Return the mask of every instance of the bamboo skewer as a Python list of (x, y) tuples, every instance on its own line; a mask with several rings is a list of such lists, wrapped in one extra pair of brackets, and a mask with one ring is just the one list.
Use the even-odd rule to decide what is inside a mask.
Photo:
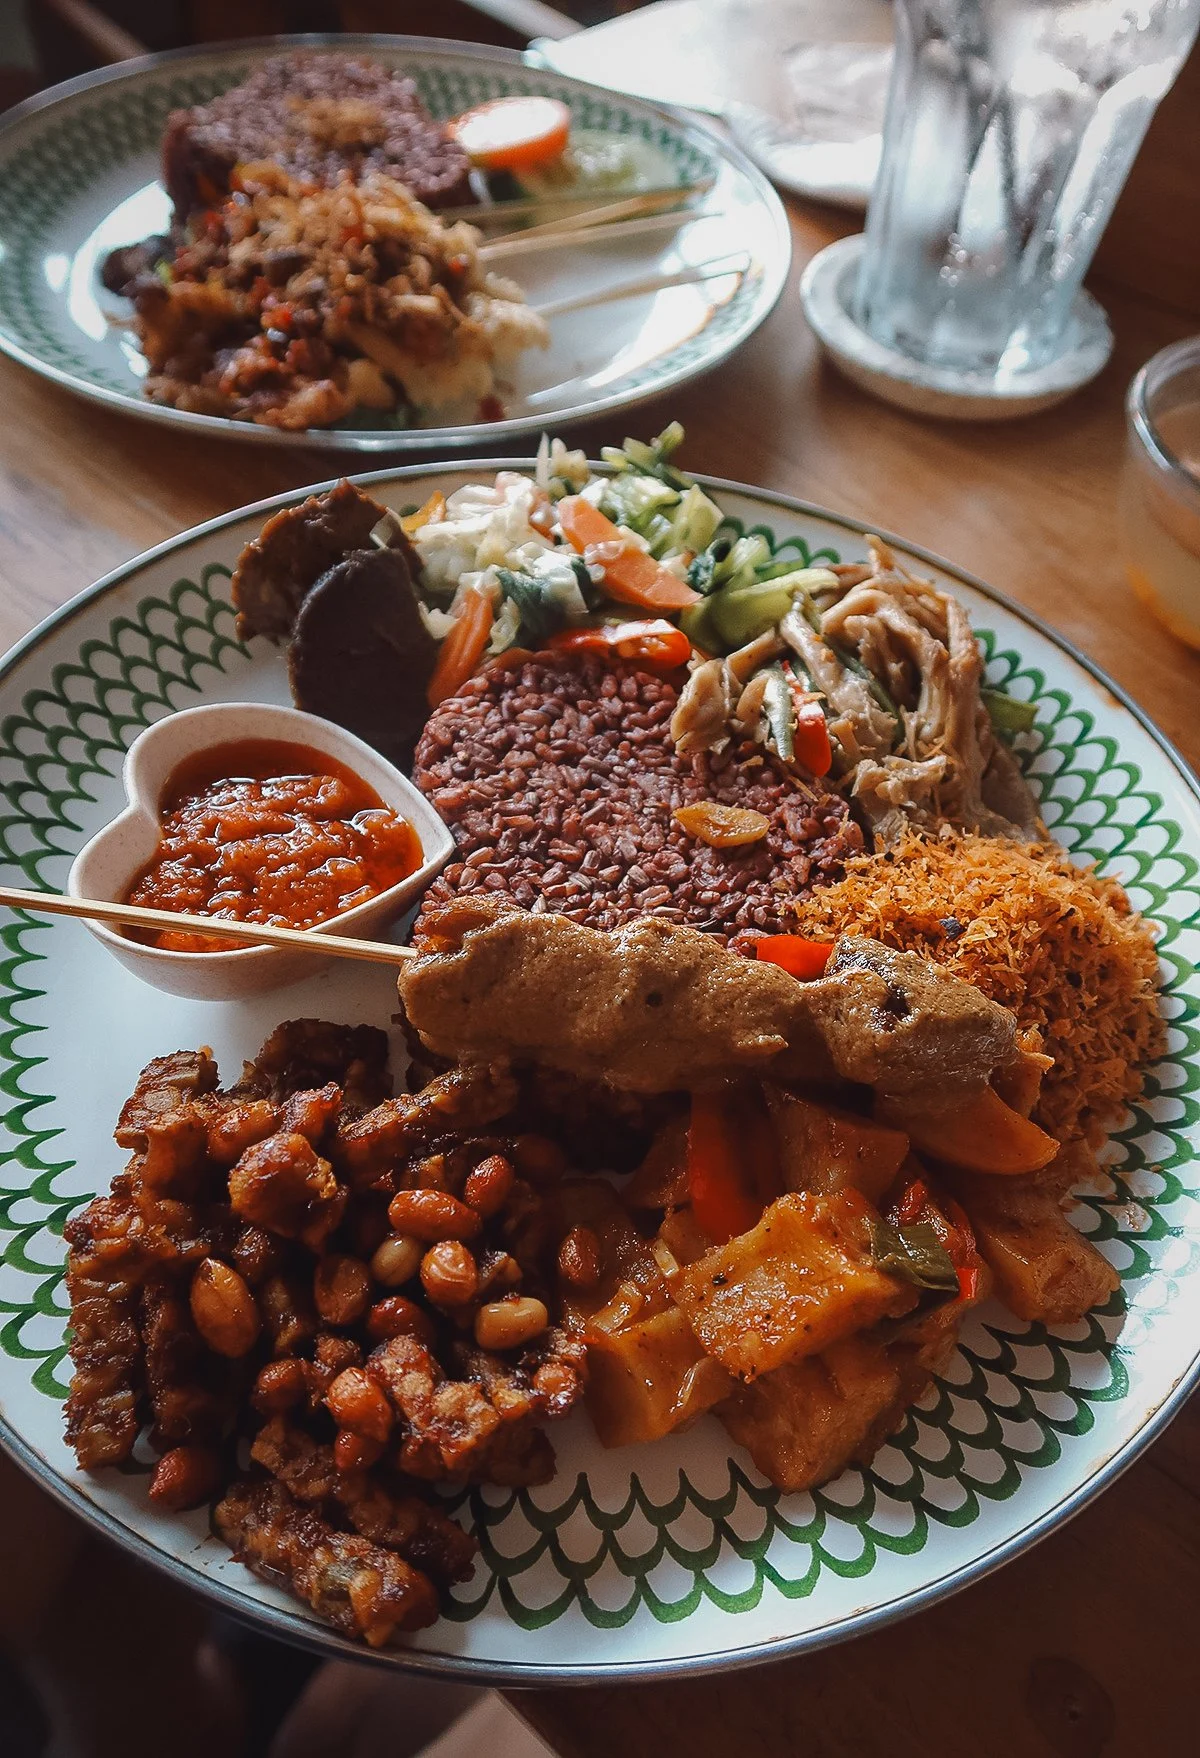
[(570, 214), (493, 238), (488, 242), (492, 245), (518, 240), (526, 241), (574, 229), (603, 227), (612, 223), (659, 213), (672, 208), (680, 207), (686, 197), (700, 191), (681, 188), (639, 195), (600, 205), (578, 214)]
[[(596, 208), (596, 189), (570, 194), (510, 199), (492, 203), (471, 203), (438, 210), (439, 219), (449, 222), (461, 219), (478, 226), (497, 221), (519, 220), (547, 211), (572, 219), (575, 223), (586, 222), (586, 216)], [(672, 185), (642, 192), (635, 200), (662, 205), (705, 194), (712, 188), (712, 180), (691, 185)], [(640, 211), (653, 211), (649, 205)]]
[(728, 275), (743, 275), (749, 266), (747, 257), (743, 256), (732, 260), (726, 259), (692, 269), (650, 276), (619, 283), (604, 289), (567, 296), (534, 308), (543, 319), (555, 318), (571, 312), (656, 292), (674, 287), (691, 285)]
[(605, 244), (615, 239), (624, 239), (680, 229), (697, 221), (720, 216), (706, 211), (680, 210), (667, 213), (642, 216), (597, 227), (583, 226), (548, 234), (521, 232), (483, 244), (478, 251), (478, 258), (486, 263), (508, 256), (534, 253), (583, 245)]
[(102, 900), (76, 898), (57, 893), (0, 887), (0, 906), (33, 912), (95, 920), (118, 926), (163, 931), (193, 933), (215, 939), (236, 940), (250, 946), (266, 946), (307, 951), (323, 957), (342, 957), (392, 965), (418, 955), (410, 947), (334, 934), (176, 912)]

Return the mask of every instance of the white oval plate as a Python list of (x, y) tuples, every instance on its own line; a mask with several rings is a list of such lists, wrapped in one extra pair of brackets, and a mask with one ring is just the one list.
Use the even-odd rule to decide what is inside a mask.
[[(741, 345), (770, 314), (786, 281), (791, 247), (786, 215), (770, 183), (737, 148), (667, 110), (535, 67), (510, 51), (399, 36), (288, 37), (153, 55), (80, 77), (20, 105), (0, 122), (0, 349), (80, 395), (167, 425), (251, 441), (363, 453), (482, 444), (631, 407), (709, 371)], [(575, 130), (635, 140), (662, 185), (713, 182), (696, 222), (681, 230), (504, 260), (504, 272), (520, 280), (532, 305), (717, 262), (745, 259), (745, 270), (550, 318), (551, 347), (524, 353), (505, 396), (507, 419), (484, 423), (466, 416), (449, 425), (380, 426), (377, 413), (349, 418), (364, 424), (295, 432), (154, 405), (141, 394), (146, 366), (128, 324), (130, 305), (102, 289), (97, 272), (109, 250), (165, 228), (171, 207), (159, 179), (161, 135), (170, 110), (204, 101), (236, 83), (266, 57), (297, 46), (369, 56), (412, 77), (430, 113), (443, 120), (487, 99), (515, 92), (548, 94), (569, 104)]]
[[(1200, 1373), (1200, 1105), (1200, 932), (1200, 790), (1180, 758), (1109, 682), (1028, 615), (936, 559), (893, 538), (900, 553), (962, 595), (986, 649), (990, 680), (1038, 703), (1037, 729), (1022, 744), (1049, 825), (1075, 854), (1099, 858), (1159, 927), (1170, 1047), (1107, 1153), (1104, 1188), (1081, 1204), (1079, 1220), (1122, 1275), (1110, 1308), (1055, 1331), (1019, 1322), (993, 1302), (970, 1317), (952, 1367), (865, 1471), (854, 1467), (813, 1494), (785, 1495), (768, 1486), (713, 1419), (657, 1445), (603, 1452), (583, 1412), (552, 1428), (559, 1470), (548, 1486), (519, 1493), (487, 1487), (451, 1502), (482, 1540), (474, 1580), (458, 1588), (438, 1625), (375, 1661), (522, 1684), (729, 1667), (816, 1646), (901, 1616), (975, 1579), (1049, 1531), (1108, 1483), (1166, 1423)], [(210, 1043), (227, 1077), (281, 1019), (303, 1014), (389, 1025), (396, 997), (387, 971), (345, 966), (244, 1004), (186, 1002), (139, 985), (78, 922), (7, 916), (0, 931), (0, 1072), (6, 1157), (0, 1183), (0, 1436), (47, 1488), (139, 1554), (292, 1640), (363, 1655), (236, 1564), (199, 1514), (166, 1518), (147, 1503), (145, 1464), (91, 1478), (78, 1471), (61, 1435), (65, 1362), (62, 1223), (122, 1166), (110, 1130), (140, 1068), (153, 1054)], [(206, 524), (117, 570), (31, 634), (0, 666), (0, 865), (4, 881), (60, 889), (75, 850), (122, 805), (122, 753), (145, 723), (199, 701), (287, 700), (283, 662), (265, 642), (237, 643), (228, 593), (231, 564), (271, 509), (303, 497), (304, 490)], [(723, 509), (794, 553), (862, 558), (864, 527), (797, 502), (711, 481)], [(387, 503), (402, 509), (499, 467), (482, 461), (364, 477)]]

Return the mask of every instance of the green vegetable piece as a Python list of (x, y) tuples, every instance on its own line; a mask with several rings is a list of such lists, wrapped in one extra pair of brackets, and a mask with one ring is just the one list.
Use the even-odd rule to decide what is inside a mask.
[(922, 1222), (896, 1228), (881, 1219), (872, 1219), (870, 1223), (871, 1249), (878, 1268), (923, 1289), (944, 1292), (957, 1291), (959, 1286), (957, 1269), (931, 1224)]
[(788, 613), (797, 594), (810, 592), (821, 570), (796, 569), (783, 576), (742, 586), (727, 585), (715, 595), (717, 627), (732, 647), (738, 647), (774, 626)]
[(850, 649), (835, 641), (829, 641), (828, 645), (845, 668), (860, 678), (867, 686), (878, 705), (896, 721), (898, 735), (900, 730), (900, 710), (884, 685)]
[(722, 637), (731, 648), (740, 647), (777, 625), (791, 607), (792, 595), (786, 586), (782, 588), (774, 583), (737, 589), (724, 588), (712, 596), (715, 625)]
[(562, 602), (550, 589), (547, 582), (527, 574), (496, 568), (496, 577), (506, 597), (514, 603), (520, 611), (522, 632), (531, 640), (539, 640), (566, 624), (568, 619)]
[(724, 573), (725, 583), (734, 588), (754, 585), (758, 568), (771, 563), (771, 552), (766, 539), (756, 534), (737, 539), (734, 544)]
[(671, 422), (656, 438), (652, 443), (660, 459), (665, 460), (684, 442), (685, 431), (681, 423), (676, 420)]
[(985, 686), (981, 691), (981, 698), (986, 709), (992, 726), (997, 732), (1010, 734), (1031, 731), (1036, 723), (1037, 709), (1034, 703), (1009, 696), (1006, 692)]
[(695, 647), (712, 656), (723, 656), (728, 650), (728, 646), (716, 629), (713, 613), (716, 597), (708, 597), (682, 611), (678, 624)]
[(717, 536), (703, 553), (697, 555), (688, 568), (688, 583), (696, 590), (706, 594), (713, 592), (719, 583), (718, 570), (726, 560), (732, 548), (732, 538)]
[(772, 742), (779, 757), (789, 763), (794, 757), (794, 734), (795, 718), (792, 694), (781, 666), (775, 665), (768, 669), (763, 700), (763, 710)]
[(708, 549), (722, 521), (721, 511), (699, 486), (692, 484), (682, 496), (673, 518), (670, 537), (671, 551), (690, 550), (698, 554)]
[[(647, 538), (651, 536), (650, 527), (662, 507), (674, 509), (680, 498), (678, 492), (652, 476), (630, 473), (616, 476), (606, 483), (601, 499), (601, 509), (609, 518)], [(670, 520), (662, 519), (661, 530), (670, 530)]]
[(837, 589), (839, 583), (836, 575), (828, 568), (808, 566), (797, 557), (789, 560), (780, 561), (758, 569), (756, 576), (759, 583), (798, 574), (804, 575), (810, 591), (826, 588)]

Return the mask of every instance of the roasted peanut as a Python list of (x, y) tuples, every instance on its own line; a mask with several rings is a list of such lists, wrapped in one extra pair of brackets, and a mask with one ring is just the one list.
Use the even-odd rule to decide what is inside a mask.
[(394, 1411), (382, 1389), (362, 1368), (350, 1367), (339, 1374), (327, 1391), (325, 1401), (339, 1428), (381, 1443), (387, 1440), (394, 1422)]
[(306, 1398), (308, 1387), (305, 1365), (296, 1358), (269, 1362), (259, 1371), (251, 1395), (251, 1402), (260, 1414), (268, 1416), (278, 1414), (294, 1407)]
[(601, 1277), (602, 1257), (600, 1242), (595, 1233), (587, 1226), (577, 1225), (570, 1230), (561, 1242), (558, 1253), (558, 1269), (561, 1276), (571, 1287), (579, 1289), (595, 1288)]
[(420, 1271), (421, 1282), (430, 1300), (445, 1309), (464, 1306), (474, 1299), (478, 1290), (478, 1271), (475, 1259), (459, 1240), (445, 1240), (429, 1248), (422, 1260)]
[(410, 1236), (395, 1233), (380, 1244), (372, 1257), (370, 1268), (376, 1280), (387, 1287), (398, 1287), (411, 1280), (418, 1272), (423, 1252), (422, 1244)]
[(427, 1345), (433, 1341), (434, 1329), (430, 1316), (417, 1304), (403, 1295), (391, 1295), (378, 1302), (371, 1308), (366, 1321), (367, 1334), (376, 1343), (398, 1336), (410, 1336)]
[(191, 1283), (190, 1302), (193, 1319), (203, 1340), (214, 1352), (229, 1358), (237, 1358), (247, 1354), (259, 1337), (260, 1317), (253, 1297), (246, 1283), (236, 1271), (216, 1258), (206, 1258), (198, 1265)]
[(331, 1254), (318, 1262), (314, 1276), (314, 1299), (317, 1310), (323, 1320), (333, 1325), (348, 1326), (357, 1322), (365, 1313), (370, 1302), (372, 1286), (368, 1268), (358, 1259), (347, 1255)]
[(337, 1435), (334, 1444), (334, 1463), (340, 1471), (351, 1471), (367, 1469), (378, 1461), (384, 1450), (384, 1444), (348, 1430), (340, 1430)]
[(519, 1174), (535, 1184), (553, 1183), (561, 1178), (566, 1169), (566, 1158), (560, 1146), (548, 1137), (535, 1134), (526, 1134), (516, 1138), (512, 1145), (512, 1159)]
[(401, 1190), (392, 1199), (387, 1213), (394, 1230), (428, 1244), (449, 1240), (466, 1240), (478, 1235), (482, 1222), (476, 1211), (445, 1191), (423, 1190)]
[(220, 1486), (221, 1460), (214, 1449), (190, 1444), (175, 1447), (163, 1455), (154, 1470), (147, 1493), (155, 1503), (172, 1512), (180, 1512), (198, 1507), (211, 1500)]
[(515, 1174), (511, 1163), (497, 1153), (485, 1159), (468, 1175), (463, 1192), (464, 1201), (485, 1219), (495, 1215), (504, 1205), (512, 1188)]
[(474, 1335), (480, 1347), (489, 1350), (507, 1350), (523, 1345), (542, 1333), (548, 1327), (549, 1315), (543, 1301), (525, 1296), (511, 1296), (506, 1299), (481, 1306), (475, 1316)]

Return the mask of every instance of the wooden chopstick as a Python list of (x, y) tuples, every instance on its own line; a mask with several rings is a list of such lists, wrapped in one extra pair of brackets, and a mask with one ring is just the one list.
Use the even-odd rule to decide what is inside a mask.
[(57, 893), (0, 887), (0, 907), (101, 921), (119, 926), (164, 931), (193, 933), (215, 939), (240, 941), (248, 945), (303, 950), (321, 957), (338, 957), (393, 964), (417, 956), (410, 947), (334, 934), (176, 912), (95, 899), (80, 899)]
[(691, 285), (728, 275), (744, 275), (749, 265), (748, 257), (743, 256), (739, 259), (718, 261), (692, 269), (656, 275), (619, 283), (604, 289), (568, 296), (536, 307), (537, 314), (545, 319), (558, 317), (567, 313), (680, 286)]
[[(439, 219), (447, 222), (464, 219), (477, 226), (492, 222), (523, 219), (547, 211), (574, 219), (576, 223), (597, 204), (595, 189), (571, 195), (542, 196), (504, 200), (492, 203), (470, 203), (437, 210)], [(691, 196), (705, 194), (712, 188), (712, 180), (691, 185), (672, 185), (642, 192), (642, 200), (663, 202), (681, 202)]]
[(697, 221), (717, 216), (704, 211), (679, 210), (671, 212), (641, 216), (600, 226), (577, 226), (567, 230), (546, 234), (535, 228), (485, 243), (478, 250), (478, 259), (487, 263), (503, 257), (592, 244), (603, 244), (615, 239), (623, 239), (680, 229)]

